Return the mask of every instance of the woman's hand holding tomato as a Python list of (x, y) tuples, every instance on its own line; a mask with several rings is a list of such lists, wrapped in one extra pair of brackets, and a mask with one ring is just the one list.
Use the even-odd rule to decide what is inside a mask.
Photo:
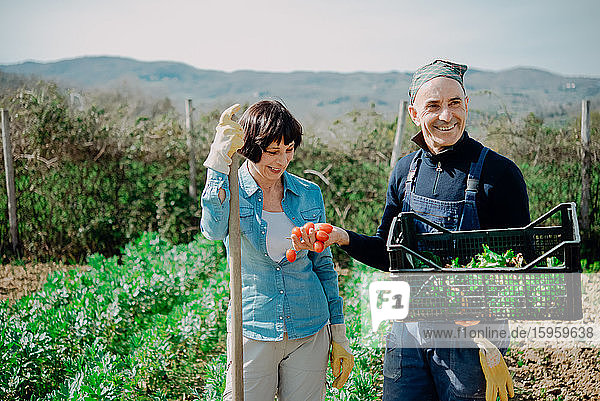
[[(313, 223), (307, 223), (302, 229), (295, 227), (292, 231), (291, 239), (292, 237), (293, 248), (297, 251), (306, 249), (319, 252), (335, 243), (339, 245), (347, 245), (349, 242), (349, 238), (347, 232), (341, 228), (332, 225), (327, 223), (318, 223), (313, 225)], [(315, 250), (315, 243), (323, 243), (323, 249), (320, 248), (319, 244)], [(301, 235), (297, 235), (299, 230)]]
[[(302, 245), (299, 247), (293, 245), (293, 249), (288, 249), (286, 252), (286, 257), (289, 262), (292, 263), (296, 260), (296, 251), (303, 249), (312, 250), (319, 253), (325, 249), (324, 243), (317, 238), (325, 239), (328, 235), (325, 230), (329, 230), (332, 225), (328, 225), (323, 230), (318, 223), (316, 228), (314, 223), (308, 221), (302, 228), (298, 227), (294, 227), (292, 230), (291, 237), (293, 244), (298, 243)], [(312, 247), (307, 247), (309, 243), (312, 243)]]

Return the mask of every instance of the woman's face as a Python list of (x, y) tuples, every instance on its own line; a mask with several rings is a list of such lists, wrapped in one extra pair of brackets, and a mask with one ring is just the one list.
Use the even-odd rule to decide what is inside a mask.
[(279, 142), (272, 142), (263, 153), (260, 160), (254, 164), (256, 171), (260, 177), (267, 181), (275, 181), (280, 179), (294, 155), (294, 141), (289, 144), (285, 145), (282, 137)]

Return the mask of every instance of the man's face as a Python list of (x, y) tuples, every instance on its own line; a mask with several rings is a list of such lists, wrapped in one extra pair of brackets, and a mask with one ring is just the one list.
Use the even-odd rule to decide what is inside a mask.
[(423, 84), (416, 94), (414, 104), (409, 107), (409, 113), (414, 123), (421, 128), (426, 144), (435, 155), (444, 149), (443, 148), (453, 145), (460, 139), (465, 128), (468, 109), (468, 99), (459, 83), (454, 79), (443, 77), (437, 77)]

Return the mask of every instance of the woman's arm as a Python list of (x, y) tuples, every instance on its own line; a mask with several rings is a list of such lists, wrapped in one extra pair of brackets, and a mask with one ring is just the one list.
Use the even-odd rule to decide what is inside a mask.
[(224, 111), (221, 115), (215, 131), (215, 136), (208, 156), (204, 163), (207, 168), (207, 177), (201, 200), (202, 213), (200, 227), (204, 236), (211, 240), (224, 240), (228, 233), (229, 201), (230, 198), (228, 176), (230, 170), (231, 156), (244, 145), (242, 128), (238, 123), (232, 120), (233, 115), (239, 110), (240, 104), (235, 104)]
[(201, 198), (201, 204), (202, 212), (200, 226), (202, 234), (209, 240), (223, 240), (228, 234), (229, 202), (230, 196), (228, 176), (221, 172), (208, 168), (206, 183)]
[[(321, 283), (328, 302), (331, 324), (344, 324), (343, 309), (343, 299), (339, 294), (338, 279), (338, 275), (334, 268), (331, 249), (327, 248), (319, 253), (312, 251), (308, 251), (308, 256), (313, 264), (313, 269)], [(325, 214), (324, 203), (319, 189), (321, 216), (318, 222), (325, 223)]]

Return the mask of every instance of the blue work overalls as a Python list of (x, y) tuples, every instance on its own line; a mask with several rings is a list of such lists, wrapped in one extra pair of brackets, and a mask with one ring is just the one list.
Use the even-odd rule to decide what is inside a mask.
[[(388, 336), (384, 365), (384, 380), (383, 401), (452, 401), (481, 400), (485, 399), (485, 379), (479, 362), (479, 352), (477, 348), (436, 348), (434, 344), (420, 338), (419, 329), (423, 327), (423, 323), (409, 323), (395, 322)], [(480, 227), (475, 200), (482, 168), (488, 149), (483, 147), (477, 162), (471, 164), (466, 187), (464, 201), (446, 201), (428, 198), (414, 194), (414, 188), (423, 151), (418, 151), (412, 160), (406, 182), (403, 203), (403, 211), (412, 211), (431, 221), (450, 230), (474, 230)], [(417, 220), (417, 232), (434, 231), (434, 229)]]

